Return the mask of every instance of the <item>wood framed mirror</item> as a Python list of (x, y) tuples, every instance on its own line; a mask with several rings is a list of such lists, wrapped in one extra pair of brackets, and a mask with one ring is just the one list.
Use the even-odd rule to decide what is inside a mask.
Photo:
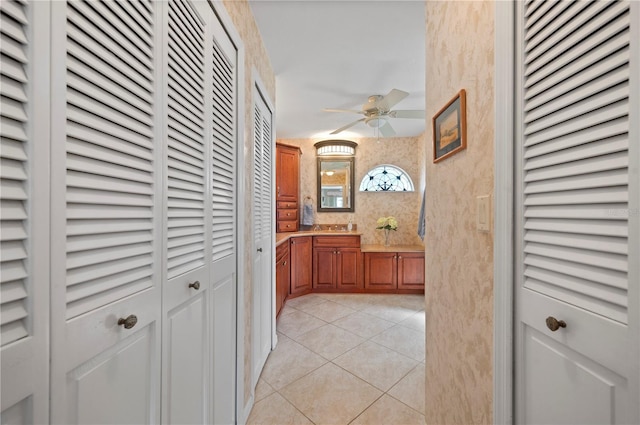
[(354, 157), (336, 157), (318, 156), (317, 161), (317, 212), (354, 212)]

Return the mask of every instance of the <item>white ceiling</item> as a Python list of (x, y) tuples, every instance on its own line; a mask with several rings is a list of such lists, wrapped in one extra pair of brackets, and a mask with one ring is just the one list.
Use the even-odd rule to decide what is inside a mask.
[[(360, 109), (370, 95), (384, 95), (394, 88), (409, 92), (408, 96), (392, 109), (425, 109), (425, 21), (423, 0), (402, 1), (398, 0), (250, 0), (250, 4), (276, 76), (276, 129), (278, 138), (329, 138), (376, 137), (376, 129), (360, 123), (337, 135), (329, 135), (334, 130), (364, 116), (356, 114), (325, 112), (323, 108)], [(424, 119), (410, 119), (392, 118), (390, 122), (399, 137), (417, 136), (425, 130)]]

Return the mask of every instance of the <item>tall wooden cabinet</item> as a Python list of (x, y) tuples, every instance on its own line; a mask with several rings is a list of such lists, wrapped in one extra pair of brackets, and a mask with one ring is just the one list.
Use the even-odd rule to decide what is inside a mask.
[(297, 147), (281, 144), (276, 144), (276, 232), (292, 232), (298, 230), (299, 190), (299, 166), (301, 150)]

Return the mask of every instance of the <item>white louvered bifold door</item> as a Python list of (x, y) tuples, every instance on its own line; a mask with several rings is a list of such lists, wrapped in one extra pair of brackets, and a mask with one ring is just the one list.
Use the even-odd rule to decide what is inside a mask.
[(207, 398), (210, 394), (208, 373), (210, 328), (208, 318), (210, 282), (209, 246), (206, 241), (211, 228), (206, 217), (210, 215), (210, 198), (207, 173), (210, 162), (208, 153), (211, 148), (211, 134), (206, 124), (210, 109), (207, 93), (211, 79), (210, 66), (210, 47), (205, 47), (214, 13), (206, 2), (197, 2), (171, 0), (163, 5), (167, 21), (166, 68), (165, 80), (166, 113), (166, 174), (165, 200), (166, 222), (166, 281), (163, 290), (163, 424), (210, 424)]
[(21, 424), (46, 423), (48, 419), (49, 376), (49, 241), (48, 230), (49, 208), (48, 200), (49, 106), (46, 97), (49, 81), (49, 6), (48, 2), (28, 3), (24, 1), (3, 0), (0, 4), (0, 275), (0, 320), (1, 402), (0, 415), (2, 423)]
[[(516, 423), (548, 423), (637, 423), (638, 372), (637, 343), (639, 323), (630, 323), (630, 317), (638, 318), (637, 283), (629, 280), (629, 263), (640, 259), (629, 257), (629, 246), (638, 244), (639, 235), (629, 233), (629, 223), (639, 218), (630, 213), (630, 162), (629, 149), (632, 121), (640, 118), (639, 110), (630, 110), (630, 84), (638, 84), (639, 70), (630, 66), (631, 52), (639, 53), (638, 39), (631, 41), (630, 2), (555, 2), (529, 1), (518, 6), (517, 23), (520, 49), (516, 57), (517, 104), (516, 165), (518, 183), (517, 204), (517, 309), (521, 323), (518, 328)], [(567, 326), (555, 329), (554, 320), (563, 322)], [(635, 297), (629, 297), (631, 284), (635, 284)]]
[(253, 91), (254, 99), (253, 133), (254, 147), (253, 202), (253, 218), (254, 272), (252, 295), (253, 299), (252, 322), (252, 384), (256, 384), (268, 356), (272, 347), (272, 328), (274, 320), (273, 312), (274, 306), (274, 286), (273, 267), (275, 262), (272, 252), (272, 236), (274, 231), (272, 214), (274, 201), (272, 191), (273, 167), (272, 163), (273, 153), (271, 129), (272, 115), (256, 86)]
[(52, 302), (52, 423), (158, 423), (160, 419), (160, 352), (162, 217), (162, 160), (159, 98), (160, 86), (160, 22), (156, 4), (150, 1), (122, 2), (69, 1), (52, 3), (52, 164), (51, 168)]
[(242, 224), (238, 220), (238, 173), (243, 171), (238, 169), (237, 155), (242, 153), (243, 141), (238, 139), (238, 115), (243, 108), (238, 102), (238, 66), (239, 58), (237, 49), (218, 20), (211, 22), (207, 43), (212, 51), (206, 66), (213, 74), (207, 95), (211, 102), (211, 111), (206, 127), (211, 131), (212, 148), (209, 152), (211, 161), (209, 180), (212, 199), (211, 203), (212, 211), (208, 218), (211, 225), (211, 255), (210, 294), (212, 331), (211, 336), (212, 349), (211, 364), (212, 393), (210, 406), (212, 423), (234, 423), (236, 419), (235, 409), (236, 397), (235, 369), (236, 361), (236, 311), (238, 283), (237, 278), (237, 227)]

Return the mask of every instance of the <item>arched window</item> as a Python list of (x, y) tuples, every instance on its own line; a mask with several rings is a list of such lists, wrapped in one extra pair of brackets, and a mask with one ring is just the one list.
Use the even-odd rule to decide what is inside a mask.
[(396, 166), (388, 164), (383, 164), (375, 167), (366, 174), (361, 182), (359, 190), (362, 191), (397, 191), (414, 192), (414, 185), (409, 175), (403, 170)]

